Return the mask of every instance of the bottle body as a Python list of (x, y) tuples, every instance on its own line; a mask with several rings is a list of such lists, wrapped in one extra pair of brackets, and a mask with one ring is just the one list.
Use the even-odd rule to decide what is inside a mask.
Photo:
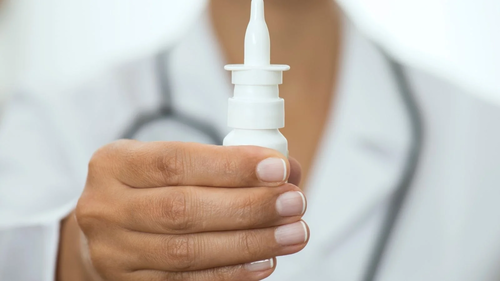
[(230, 132), (224, 140), (224, 146), (229, 146), (252, 145), (257, 146), (264, 147), (276, 150), (280, 152), (288, 158), (288, 142), (287, 140), (278, 129), (266, 129), (262, 130), (256, 129), (235, 129), (231, 132)]

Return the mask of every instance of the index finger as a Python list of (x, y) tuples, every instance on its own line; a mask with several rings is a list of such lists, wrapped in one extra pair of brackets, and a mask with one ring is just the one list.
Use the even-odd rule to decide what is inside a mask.
[[(107, 161), (90, 161), (96, 163), (107, 163), (105, 168), (112, 171), (113, 176), (124, 184), (136, 188), (145, 188), (171, 186), (182, 186), (186, 185), (195, 186), (230, 187), (279, 186), (287, 181), (290, 173), (290, 162), (276, 150), (253, 146), (241, 146), (225, 147), (193, 143), (171, 142), (143, 142), (128, 140), (121, 140), (110, 145), (94, 157), (104, 156)], [(97, 164), (95, 168), (99, 169), (104, 168)]]

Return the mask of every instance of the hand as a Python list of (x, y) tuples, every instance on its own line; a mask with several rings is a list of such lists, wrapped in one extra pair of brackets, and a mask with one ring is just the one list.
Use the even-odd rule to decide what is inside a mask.
[(86, 238), (92, 266), (104, 280), (183, 280), (190, 281), (261, 280), (272, 274), (276, 265), (275, 257), (295, 253), (305, 248), (309, 235), (308, 227), (301, 219), (306, 209), (305, 198), (298, 187), (286, 181), (297, 183), (300, 179), (300, 167), (295, 161), (290, 162), (276, 151), (258, 147), (224, 147), (187, 143), (166, 142), (144, 143), (136, 141), (117, 141), (98, 150), (90, 161), (87, 183), (76, 210), (77, 221)]

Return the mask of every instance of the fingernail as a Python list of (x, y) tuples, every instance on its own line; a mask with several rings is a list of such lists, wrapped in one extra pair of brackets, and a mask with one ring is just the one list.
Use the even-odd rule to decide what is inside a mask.
[(299, 244), (306, 242), (308, 238), (307, 228), (304, 222), (301, 221), (296, 223), (280, 227), (276, 229), (275, 234), (275, 238), (278, 244), (283, 246), (287, 246)]
[(289, 192), (285, 193), (278, 197), (276, 204), (277, 211), (279, 215), (284, 217), (299, 216), (304, 214), (306, 207), (306, 200), (304, 195), (300, 192), (296, 191), (297, 192)]
[(265, 271), (273, 268), (274, 266), (274, 259), (268, 259), (262, 261), (254, 262), (246, 264), (245, 265), (246, 270), (254, 272), (263, 271)]
[(261, 181), (266, 182), (283, 182), (286, 180), (287, 172), (287, 168), (285, 160), (280, 158), (269, 158), (264, 160), (257, 165), (257, 175)]

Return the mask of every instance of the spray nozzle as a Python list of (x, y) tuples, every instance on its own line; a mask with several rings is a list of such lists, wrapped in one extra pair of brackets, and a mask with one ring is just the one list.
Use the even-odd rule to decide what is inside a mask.
[(247, 28), (245, 39), (245, 65), (250, 66), (265, 66), (270, 65), (270, 40), (269, 31), (265, 19), (264, 4), (264, 0), (252, 0), (251, 7), (251, 15), (249, 24)]
[(230, 98), (228, 104), (228, 126), (234, 129), (224, 141), (224, 145), (257, 145), (275, 149), (287, 156), (288, 150), (287, 141), (279, 131), (285, 124), (285, 113), (284, 100), (279, 97), (279, 85), (283, 83), (283, 72), (291, 68), (287, 65), (270, 65), (270, 38), (264, 14), (264, 0), (252, 0), (250, 21), (247, 28), (245, 39), (245, 59), (244, 64), (225, 66), (226, 70), (232, 71), (232, 82), (234, 86), (234, 97)]
[(233, 72), (233, 83), (237, 84), (254, 85), (278, 85), (282, 83), (282, 72), (290, 69), (289, 65), (270, 65), (270, 37), (268, 28), (265, 19), (264, 0), (252, 0), (251, 5), (251, 14), (245, 37), (245, 47), (244, 64), (234, 65), (227, 65), (225, 69)]

